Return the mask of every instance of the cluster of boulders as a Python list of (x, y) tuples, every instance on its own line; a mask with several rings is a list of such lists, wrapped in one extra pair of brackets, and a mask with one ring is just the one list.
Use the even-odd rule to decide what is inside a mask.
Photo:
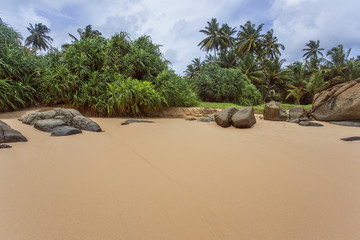
[(42, 112), (35, 112), (28, 114), (22, 116), (19, 120), (23, 123), (27, 124), (32, 125), (37, 129), (46, 132), (50, 132), (52, 136), (63, 136), (77, 134), (82, 133), (82, 130), (96, 132), (101, 132), (100, 126), (95, 122), (88, 118), (83, 116), (80, 112), (74, 109), (56, 108), (51, 110)]
[(225, 109), (216, 113), (215, 112), (214, 118), (215, 122), (220, 126), (226, 128), (226, 127), (230, 127), (231, 125), (237, 128), (250, 128), (256, 123), (256, 119), (254, 113), (254, 109), (251, 107), (244, 108), (238, 109), (234, 107), (230, 107), (230, 108)]

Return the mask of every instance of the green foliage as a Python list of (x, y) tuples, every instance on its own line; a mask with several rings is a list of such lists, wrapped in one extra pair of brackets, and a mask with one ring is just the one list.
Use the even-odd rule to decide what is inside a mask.
[(236, 69), (225, 69), (221, 68), (216, 64), (210, 64), (203, 67), (200, 75), (196, 78), (196, 82), (198, 94), (200, 98), (204, 101), (217, 102), (231, 102), (243, 105), (253, 105), (258, 104), (261, 100), (261, 94), (245, 75), (240, 70)]

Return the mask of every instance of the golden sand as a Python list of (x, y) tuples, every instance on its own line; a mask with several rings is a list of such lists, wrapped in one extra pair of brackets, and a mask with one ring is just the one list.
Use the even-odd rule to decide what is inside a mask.
[(1, 114), (0, 118), (29, 139), (28, 143), (12, 143), (13, 149), (0, 149), (0, 239), (9, 240), (177, 240), (310, 240), (360, 240), (360, 142), (342, 142), (340, 138), (360, 135), (360, 128), (344, 127), (324, 123), (324, 127), (301, 127), (296, 124), (260, 120), (252, 129), (221, 128), (214, 123), (189, 122), (182, 119), (152, 119), (154, 123), (138, 123), (122, 126), (120, 118), (92, 118), (104, 129), (102, 133), (83, 132), (83, 134), (64, 137), (51, 137), (49, 133), (41, 132), (16, 120), (17, 114)]

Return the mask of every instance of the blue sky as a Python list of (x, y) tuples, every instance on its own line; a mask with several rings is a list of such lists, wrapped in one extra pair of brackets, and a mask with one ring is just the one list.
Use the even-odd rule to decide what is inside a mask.
[(90, 23), (94, 28), (101, 31), (105, 37), (109, 37), (116, 32), (125, 31), (135, 38), (145, 34), (150, 35), (155, 43), (162, 45), (161, 49), (167, 59), (172, 63), (172, 68), (181, 75), (193, 58), (198, 57), (204, 58), (205, 54), (196, 46), (205, 37), (198, 31), (204, 28), (211, 18), (216, 17), (220, 23), (227, 23), (231, 26), (237, 28), (248, 20), (256, 24), (265, 23), (264, 29), (274, 28), (275, 34), (286, 48), (282, 55), (289, 63), (301, 59), (303, 53), (301, 50), (309, 40), (320, 40), (321, 47), (327, 50), (341, 43), (345, 46), (345, 49), (352, 48), (352, 56), (360, 55), (360, 22), (357, 17), (360, 9), (360, 0), (295, 0), (223, 0), (185, 0), (179, 1), (157, 0), (60, 0), (53, 1), (43, 0), (0, 0), (0, 15), (1, 19), (11, 25), (25, 37), (29, 35), (26, 28), (30, 23), (42, 23), (48, 26), (52, 31), (50, 35), (54, 40), (53, 45), (59, 48), (62, 44), (71, 42), (68, 32), (77, 35), (77, 28), (83, 28)]

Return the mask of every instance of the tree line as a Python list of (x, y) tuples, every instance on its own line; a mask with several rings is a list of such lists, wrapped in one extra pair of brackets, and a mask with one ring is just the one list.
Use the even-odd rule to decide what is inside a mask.
[[(342, 82), (346, 82), (360, 77), (360, 57), (349, 59), (351, 49), (345, 50), (342, 43), (326, 51), (326, 58), (324, 54), (325, 49), (320, 47), (320, 40), (310, 40), (303, 49), (303, 60), (284, 66), (286, 60), (281, 58), (281, 52), (285, 50), (285, 46), (279, 42), (272, 29), (265, 32), (263, 30), (264, 24), (256, 25), (248, 21), (244, 25), (240, 25), (239, 30), (226, 24), (220, 25), (216, 18), (212, 18), (200, 32), (205, 34), (205, 38), (197, 45), (207, 53), (204, 61), (195, 57), (185, 71), (186, 78), (193, 80), (201, 99), (208, 100), (210, 94), (219, 96), (211, 100), (220, 101), (226, 99), (239, 104), (240, 100), (228, 96), (234, 94), (233, 88), (245, 77), (260, 93), (262, 103), (272, 100), (307, 104), (311, 102), (314, 95), (320, 91)], [(219, 77), (224, 75), (230, 70), (239, 72), (238, 77), (233, 78), (216, 90), (213, 85), (221, 83), (218, 78), (213, 78), (210, 68), (218, 72)], [(212, 65), (217, 65), (217, 67), (208, 67)]]

